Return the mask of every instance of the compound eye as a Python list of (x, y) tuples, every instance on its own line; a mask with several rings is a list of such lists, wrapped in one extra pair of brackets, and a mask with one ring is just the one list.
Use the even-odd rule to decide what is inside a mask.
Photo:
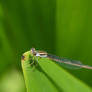
[(35, 48), (30, 49), (33, 51), (35, 51)]
[(32, 47), (31, 52), (33, 55), (36, 55), (36, 51), (34, 47), (33, 49)]

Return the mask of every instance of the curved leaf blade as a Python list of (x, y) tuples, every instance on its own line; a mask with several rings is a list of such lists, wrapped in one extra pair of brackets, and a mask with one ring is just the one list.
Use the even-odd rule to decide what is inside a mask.
[[(32, 58), (36, 58), (33, 60), (36, 60), (37, 58), (31, 55), (29, 50), (28, 52), (24, 53), (22, 59), (22, 67), (24, 75), (27, 91), (28, 92), (92, 92), (92, 89), (87, 86), (87, 85), (83, 83), (79, 80), (74, 77), (66, 71), (50, 60), (46, 58), (38, 58), (38, 63), (39, 64), (31, 65), (32, 63), (32, 61), (33, 63)], [(30, 63), (31, 61), (31, 64)]]

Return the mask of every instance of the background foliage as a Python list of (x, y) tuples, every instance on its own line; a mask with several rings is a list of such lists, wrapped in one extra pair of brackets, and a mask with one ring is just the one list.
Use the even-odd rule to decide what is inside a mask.
[[(20, 58), (22, 54), (23, 53), (33, 47), (34, 47), (41, 50), (45, 50), (49, 52), (50, 53), (55, 54), (60, 56), (74, 59), (82, 61), (85, 64), (92, 65), (92, 26), (91, 28), (92, 22), (92, 0), (75, 0), (77, 1), (71, 0), (21, 0), (1, 0), (0, 3), (0, 77), (1, 75), (0, 80), (1, 81), (3, 82), (0, 82), (0, 92), (6, 92), (3, 86), (7, 84), (6, 83), (5, 79), (9, 78), (11, 72), (12, 81), (16, 79), (16, 72), (19, 77), (20, 83), (12, 82), (14, 85), (14, 83), (19, 84), (16, 86), (22, 86), (19, 88), (16, 88), (18, 90), (15, 92), (24, 92), (22, 91), (24, 90), (20, 91), (20, 88), (22, 89), (24, 88), (24, 85), (20, 85), (24, 83), (23, 78), (21, 71)], [(68, 71), (81, 80), (91, 87), (92, 87), (91, 76), (92, 78), (92, 71), (90, 70), (82, 69), (84, 70), (66, 70)], [(14, 70), (13, 72), (10, 70)], [(9, 88), (12, 89), (12, 88), (13, 87)]]

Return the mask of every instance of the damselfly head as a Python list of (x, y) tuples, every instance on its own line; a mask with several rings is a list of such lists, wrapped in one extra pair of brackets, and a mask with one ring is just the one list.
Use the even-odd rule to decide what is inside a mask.
[(38, 54), (37, 53), (35, 49), (36, 48), (33, 48), (29, 51), (34, 55)]

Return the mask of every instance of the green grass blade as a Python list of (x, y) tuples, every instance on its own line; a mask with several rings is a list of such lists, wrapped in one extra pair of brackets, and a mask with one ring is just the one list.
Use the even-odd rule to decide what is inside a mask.
[[(92, 92), (92, 89), (90, 88), (85, 84), (79, 80), (74, 77), (59, 66), (50, 60), (46, 58), (39, 58), (39, 60), (37, 61), (39, 61), (37, 65), (33, 66), (34, 65), (30, 65), (30, 62), (32, 62), (32, 60), (30, 60), (33, 56), (29, 53), (31, 52), (29, 51), (25, 53), (24, 52), (22, 59), (21, 64), (22, 62), (22, 67), (24, 75), (26, 87), (27, 88), (27, 92)], [(30, 57), (31, 55), (31, 58)]]

